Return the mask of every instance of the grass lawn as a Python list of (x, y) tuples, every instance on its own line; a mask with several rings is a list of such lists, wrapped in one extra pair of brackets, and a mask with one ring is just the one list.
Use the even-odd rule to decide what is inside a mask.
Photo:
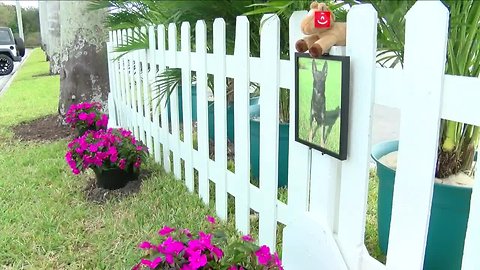
[[(182, 183), (163, 173), (161, 169), (152, 163), (146, 165), (154, 170), (152, 177), (143, 183), (141, 191), (137, 194), (121, 200), (114, 200), (101, 205), (86, 201), (82, 191), (86, 184), (86, 176), (74, 176), (69, 170), (64, 159), (67, 140), (46, 143), (20, 142), (13, 139), (11, 127), (17, 124), (56, 112), (59, 89), (59, 76), (31, 77), (44, 74), (49, 70), (41, 50), (35, 49), (27, 60), (9, 89), (0, 99), (0, 207), (1, 211), (0, 228), (0, 269), (130, 269), (137, 261), (141, 253), (136, 247), (140, 241), (151, 239), (164, 224), (189, 228), (194, 231), (208, 229), (208, 224), (204, 219), (206, 215), (213, 215), (214, 211), (206, 206), (194, 195), (190, 194)], [(236, 237), (236, 232), (231, 224), (223, 225), (231, 237)]]
[[(52, 142), (21, 142), (13, 138), (12, 127), (20, 123), (56, 113), (59, 93), (59, 76), (44, 76), (48, 71), (48, 65), (41, 50), (36, 48), (31, 54), (7, 92), (0, 96), (0, 269), (130, 269), (138, 260), (141, 253), (136, 247), (139, 242), (151, 239), (163, 225), (188, 228), (195, 231), (208, 229), (208, 224), (204, 219), (206, 215), (214, 215), (214, 210), (210, 207), (205, 206), (197, 196), (189, 193), (183, 183), (164, 173), (160, 167), (150, 160), (146, 167), (154, 172), (150, 178), (144, 182), (139, 193), (120, 200), (111, 200), (104, 204), (95, 204), (86, 200), (83, 191), (88, 177), (84, 175), (74, 176), (70, 171), (64, 159), (67, 141), (63, 140)], [(376, 181), (372, 174), (366, 232), (366, 246), (374, 257), (384, 260), (377, 246), (376, 223)], [(237, 236), (233, 223), (222, 224), (231, 239)], [(286, 202), (286, 190), (281, 190), (279, 197)], [(252, 221), (253, 231), (258, 230)]]

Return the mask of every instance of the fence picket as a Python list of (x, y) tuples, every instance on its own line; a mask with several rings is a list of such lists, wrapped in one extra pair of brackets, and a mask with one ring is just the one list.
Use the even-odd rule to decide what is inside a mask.
[[(387, 269), (423, 269), (424, 255), (429, 222), (438, 144), (443, 85), (445, 69), (445, 62), (449, 15), (446, 7), (440, 1), (426, 2), (420, 1), (415, 3), (406, 16), (405, 55), (404, 69), (405, 81), (405, 95), (409, 97), (407, 102), (403, 104), (401, 115), (398, 160), (394, 189), (387, 264)], [(426, 16), (433, 13), (437, 15), (425, 20)]]
[[(128, 107), (129, 105), (129, 127), (133, 134), (137, 135), (136, 132), (136, 116), (135, 109), (136, 111), (135, 104), (135, 87), (134, 64), (134, 59), (136, 52), (134, 51), (128, 53), (127, 62), (128, 60), (128, 75), (127, 73), (128, 79), (127, 88), (129, 92)], [(127, 29), (127, 40), (133, 38), (133, 32), (131, 28)]]
[(226, 46), (225, 21), (222, 19), (215, 19), (213, 26), (213, 52), (215, 64), (214, 81), (214, 107), (215, 129), (215, 159), (216, 167), (220, 173), (215, 181), (216, 214), (221, 218), (225, 220), (227, 217), (227, 187), (226, 183), (227, 159), (227, 121), (226, 112), (227, 108), (226, 99), (226, 91), (228, 91), (226, 83)]
[[(157, 91), (157, 103), (159, 107), (161, 120), (160, 136), (158, 137), (163, 138), (162, 144), (163, 156), (163, 167), (167, 173), (171, 173), (171, 160), (170, 156), (169, 135), (169, 125), (167, 107), (167, 97), (161, 97), (161, 93)], [(165, 47), (165, 29), (164, 25), (158, 25), (157, 28), (158, 57), (156, 59), (159, 67), (159, 74), (165, 70), (166, 66), (165, 60), (166, 56)]]
[(375, 78), (375, 62), (377, 45), (376, 41), (377, 25), (377, 11), (369, 4), (353, 6), (347, 16), (347, 54), (350, 58), (350, 89), (348, 139), (348, 159), (342, 162), (341, 175), (339, 210), (338, 238), (344, 258), (351, 269), (358, 269), (361, 265), (361, 258), (364, 251), (363, 247), (365, 227), (369, 174), (370, 136), (371, 128), (371, 117), (373, 109)]
[(183, 156), (184, 156), (185, 183), (190, 190), (193, 190), (194, 185), (193, 172), (193, 157), (192, 153), (193, 149), (192, 136), (192, 110), (191, 79), (190, 50), (191, 50), (190, 31), (190, 25), (187, 21), (181, 24), (181, 54), (182, 60), (180, 64), (181, 65), (182, 79), (182, 100), (178, 102), (183, 102), (183, 124), (184, 144), (186, 148), (186, 151)]
[(153, 86), (155, 82), (155, 78), (157, 69), (156, 48), (156, 43), (155, 26), (151, 25), (148, 29), (149, 45), (148, 54), (148, 58), (150, 70), (148, 74), (149, 98), (149, 102), (152, 112), (151, 111), (152, 123), (148, 125), (150, 125), (150, 135), (152, 138), (152, 144), (154, 151), (154, 158), (156, 162), (161, 163), (160, 140), (160, 125), (159, 121), (160, 117), (160, 106), (155, 106), (154, 94), (153, 90)]
[[(262, 207), (259, 218), (259, 243), (268, 245), (274, 251), (276, 240), (277, 216), (276, 212), (278, 179), (278, 154), (279, 122), (279, 69), (280, 63), (279, 59), (280, 45), (279, 34), (280, 22), (278, 16), (274, 15), (264, 15), (262, 18), (262, 23), (260, 45), (260, 51), (262, 71), (270, 76), (262, 76), (260, 84), (260, 93), (261, 97), (260, 104), (261, 108), (260, 121), (260, 180), (260, 188), (263, 195), (263, 200)], [(263, 134), (271, 134), (267, 137)]]
[[(288, 204), (292, 216), (305, 211), (308, 209), (310, 170), (310, 151), (308, 147), (295, 141), (295, 112), (296, 108), (295, 99), (295, 80), (291, 80), (291, 84), (287, 87), (290, 89), (290, 112), (289, 143), (289, 172), (288, 179), (292, 179), (288, 184)], [(306, 11), (297, 11), (290, 17), (289, 24), (290, 59), (288, 72), (291, 74), (295, 74), (295, 42), (303, 36), (301, 30), (298, 26), (306, 15)], [(287, 248), (285, 244), (283, 248)], [(288, 230), (288, 225), (286, 230)]]
[[(181, 179), (180, 147), (179, 126), (179, 111), (178, 90), (178, 86), (173, 89), (169, 96), (171, 124), (171, 132), (174, 145), (170, 145), (170, 149), (173, 153), (173, 172), (177, 179)], [(177, 31), (175, 23), (170, 23), (168, 27), (168, 49), (166, 53), (167, 66), (170, 68), (177, 68)], [(189, 90), (183, 89), (183, 94)]]
[[(126, 107), (127, 101), (127, 82), (126, 78), (128, 74), (126, 72), (127, 66), (126, 68), (127, 57), (125, 56), (119, 59), (120, 63), (119, 64), (120, 72), (119, 77), (121, 88), (120, 90), (122, 98), (122, 116), (125, 116), (124, 117), (121, 122), (123, 128), (128, 128), (128, 115), (126, 110), (127, 106)], [(119, 34), (119, 45), (123, 45), (126, 40), (126, 30), (118, 30)]]
[[(197, 84), (197, 130), (198, 152), (199, 159), (198, 170), (198, 179), (199, 183), (203, 183), (208, 182), (209, 172), (208, 168), (209, 156), (208, 120), (207, 99), (207, 37), (205, 21), (197, 21), (195, 30), (196, 32), (196, 60), (198, 64), (196, 72)], [(204, 201), (208, 202), (209, 197), (204, 195)]]
[(235, 45), (234, 57), (236, 66), (241, 67), (235, 70), (234, 83), (234, 111), (235, 163), (235, 180), (238, 184), (238, 192), (235, 196), (235, 218), (236, 228), (245, 234), (250, 233), (250, 146), (250, 129), (250, 121), (249, 117), (244, 117), (249, 115), (250, 63), (250, 42), (250, 26), (247, 17), (243, 16), (238, 16), (236, 22)]

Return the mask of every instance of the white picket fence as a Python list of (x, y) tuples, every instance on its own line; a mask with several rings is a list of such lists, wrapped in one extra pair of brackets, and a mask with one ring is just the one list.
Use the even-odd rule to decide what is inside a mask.
[[(283, 261), (286, 269), (422, 269), (430, 211), (439, 122), (440, 118), (480, 125), (480, 79), (446, 75), (444, 71), (448, 23), (448, 10), (438, 1), (417, 2), (407, 14), (405, 64), (403, 71), (375, 67), (377, 14), (371, 5), (357, 5), (349, 10), (346, 55), (350, 56), (351, 64), (349, 142), (348, 159), (342, 162), (322, 154), (294, 141), (294, 42), (302, 36), (299, 25), (306, 12), (295, 12), (289, 22), (290, 60), (281, 60), (279, 56), (279, 19), (275, 16), (264, 16), (261, 31), (260, 57), (251, 57), (249, 47), (249, 22), (246, 17), (237, 17), (234, 55), (227, 55), (225, 47), (225, 21), (217, 18), (213, 25), (213, 53), (206, 53), (206, 22), (198, 21), (195, 26), (195, 52), (191, 51), (190, 24), (181, 24), (181, 49), (177, 51), (177, 30), (174, 24), (169, 24), (167, 40), (164, 25), (150, 26), (140, 30), (149, 35), (150, 49), (130, 52), (116, 61), (115, 48), (135, 32), (127, 29), (110, 32), (109, 53), (110, 88), (109, 107), (111, 125), (130, 129), (147, 144), (157, 161), (162, 163), (167, 172), (171, 170), (170, 152), (173, 153), (173, 174), (181, 180), (181, 160), (183, 160), (185, 183), (190, 191), (194, 191), (194, 170), (198, 171), (199, 195), (205, 203), (209, 202), (209, 180), (215, 183), (215, 209), (221, 219), (227, 219), (227, 193), (235, 196), (235, 226), (243, 233), (250, 233), (250, 208), (259, 213), (259, 243), (275, 248), (278, 222), (287, 225), (283, 233)], [(374, 103), (400, 108), (402, 113), (399, 156), (387, 262), (386, 266), (369, 256), (364, 244), (368, 181), (372, 108)], [(182, 69), (182, 89), (191, 89), (191, 71), (195, 71), (197, 78), (197, 114), (198, 150), (193, 149), (191, 110), (192, 98), (189, 91), (183, 90), (183, 100), (177, 100), (176, 89), (171, 96), (171, 134), (163, 99), (160, 109), (152, 105), (150, 84), (154, 81), (157, 70), (162, 72), (166, 67)], [(288, 205), (277, 200), (278, 118), (279, 87), (290, 89), (290, 128)], [(260, 188), (250, 184), (250, 166), (249, 87), (251, 81), (261, 85), (260, 154)], [(473, 196), (462, 269), (480, 269), (480, 229), (480, 183), (478, 172)], [(225, 77), (234, 78), (235, 158), (235, 173), (227, 169), (226, 112)], [(207, 95), (207, 74), (214, 74), (215, 160), (209, 159)], [(183, 102), (183, 121), (184, 139), (180, 140), (178, 102)], [(343, 48), (334, 48), (334, 52), (341, 52)], [(433, 179), (423, 182), (416, 179)]]

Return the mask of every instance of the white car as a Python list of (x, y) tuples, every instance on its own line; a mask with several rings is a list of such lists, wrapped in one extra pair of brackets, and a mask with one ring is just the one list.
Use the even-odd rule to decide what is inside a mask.
[(25, 54), (25, 48), (23, 40), (20, 38), (15, 38), (10, 28), (4, 27), (0, 27), (0, 76), (9, 75), (13, 70), (14, 66), (14, 62), (20, 62)]

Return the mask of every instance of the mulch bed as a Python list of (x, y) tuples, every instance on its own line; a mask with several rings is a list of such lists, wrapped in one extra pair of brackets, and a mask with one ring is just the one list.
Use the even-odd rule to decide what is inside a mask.
[(139, 192), (143, 181), (147, 179), (151, 176), (152, 172), (147, 170), (143, 169), (140, 173), (138, 180), (134, 181), (129, 181), (125, 187), (119, 189), (113, 190), (106, 189), (102, 188), (96, 186), (96, 180), (95, 175), (89, 176), (87, 185), (84, 190), (85, 196), (88, 201), (96, 203), (101, 204), (113, 199), (121, 199), (128, 196)]
[(53, 141), (63, 139), (73, 139), (74, 135), (72, 129), (68, 126), (60, 124), (58, 120), (58, 115), (49, 115), (44, 117), (28, 122), (23, 123), (13, 127), (14, 134), (14, 138), (15, 138), (21, 141)]

